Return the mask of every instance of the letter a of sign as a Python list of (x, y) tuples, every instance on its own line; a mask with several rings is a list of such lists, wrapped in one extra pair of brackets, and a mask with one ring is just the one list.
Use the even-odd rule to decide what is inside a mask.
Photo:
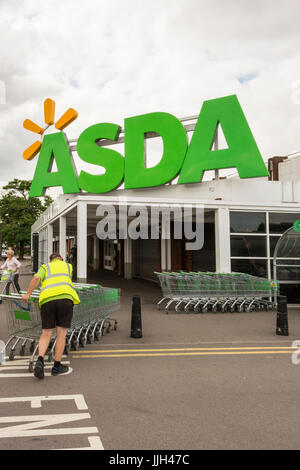
[[(202, 107), (189, 148), (184, 161), (178, 182), (178, 184), (200, 182), (203, 176), (203, 172), (207, 170), (223, 169), (228, 168), (236, 168), (240, 178), (263, 177), (268, 176), (268, 172), (245, 117), (236, 95), (232, 95), (226, 97), (205, 101)], [(211, 150), (215, 131), (218, 123), (220, 123), (229, 148), (217, 150)]]
[[(29, 195), (29, 197), (40, 197), (44, 195), (46, 187), (62, 186), (64, 193), (76, 193), (80, 192), (77, 180), (76, 172), (72, 157), (70, 154), (64, 133), (60, 132), (59, 133), (49, 134), (44, 137), (34, 176)], [(55, 159), (57, 171), (51, 173), (51, 168)]]

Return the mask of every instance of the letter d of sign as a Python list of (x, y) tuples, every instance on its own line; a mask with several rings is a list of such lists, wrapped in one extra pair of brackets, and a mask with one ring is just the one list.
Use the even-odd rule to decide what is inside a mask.
[[(174, 116), (170, 114), (162, 112), (155, 112), (125, 119), (125, 189), (153, 187), (165, 184), (175, 178), (178, 174), (182, 165), (187, 149), (187, 136), (184, 128), (179, 120)], [(162, 157), (158, 164), (150, 168), (145, 168), (145, 134), (153, 132), (159, 134), (163, 141), (164, 149)]]

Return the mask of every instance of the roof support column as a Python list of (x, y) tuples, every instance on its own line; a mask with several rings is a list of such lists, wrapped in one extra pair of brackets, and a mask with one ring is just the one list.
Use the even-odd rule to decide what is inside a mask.
[(132, 242), (131, 238), (128, 238), (124, 239), (124, 278), (127, 279), (131, 279), (132, 277)]
[(160, 241), (161, 245), (161, 271), (170, 271), (171, 269), (171, 239), (167, 237), (168, 232), (167, 225), (168, 221), (163, 218), (162, 220), (161, 233), (161, 237)]
[(230, 249), (230, 216), (228, 208), (220, 208), (215, 211), (215, 244), (216, 266), (216, 272), (231, 272)]
[(66, 216), (61, 216), (59, 219), (59, 252), (64, 261), (65, 261), (66, 257)]
[(84, 201), (79, 201), (77, 207), (77, 278), (79, 282), (86, 282), (87, 276), (87, 203)]
[(93, 240), (93, 267), (94, 271), (97, 271), (99, 268), (99, 240), (97, 236), (98, 235), (94, 235)]
[(50, 255), (53, 253), (53, 225), (49, 223), (47, 227), (47, 262), (49, 262)]

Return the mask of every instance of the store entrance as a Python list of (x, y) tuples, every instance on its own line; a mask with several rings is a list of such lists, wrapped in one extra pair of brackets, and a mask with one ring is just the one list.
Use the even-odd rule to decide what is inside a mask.
[[(171, 242), (171, 267), (172, 271), (180, 271), (178, 270), (190, 271), (215, 272), (216, 268), (215, 232), (215, 211), (205, 211), (204, 218), (204, 243), (202, 248), (198, 250), (186, 250), (186, 239), (179, 240), (172, 237)], [(196, 223), (193, 223), (193, 230), (196, 230)]]

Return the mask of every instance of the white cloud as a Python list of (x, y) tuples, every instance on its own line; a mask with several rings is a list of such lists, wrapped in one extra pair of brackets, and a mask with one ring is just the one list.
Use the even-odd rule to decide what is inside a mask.
[(116, 122), (123, 126), (124, 117), (155, 111), (166, 111), (179, 116), (198, 114), (203, 100), (230, 94), (237, 94), (260, 149), (265, 159), (273, 155), (287, 154), (300, 149), (300, 104), (295, 104), (293, 84), (300, 79), (299, 38), (298, 18), (300, 7), (297, 0), (258, 0), (250, 2), (246, 0), (151, 0), (116, 0), (108, 2), (101, 0), (73, 0), (38, 2), (31, 0), (1, 0), (0, 5), (0, 25), (1, 37), (0, 56), (1, 64), (0, 79), (6, 84), (6, 105), (0, 104), (0, 128), (1, 180), (7, 181), (17, 177), (32, 178), (36, 160), (25, 162), (22, 158), (23, 150), (36, 140), (36, 136), (23, 129), (22, 122), (26, 117), (43, 124), (43, 102), (46, 97), (56, 99), (58, 117), (70, 106), (78, 110), (79, 117), (66, 132), (71, 139), (92, 123), (106, 121)]

